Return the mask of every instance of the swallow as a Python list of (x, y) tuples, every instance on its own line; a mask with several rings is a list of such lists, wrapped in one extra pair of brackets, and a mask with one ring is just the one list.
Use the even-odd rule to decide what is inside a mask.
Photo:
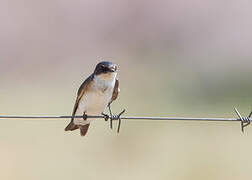
[[(120, 91), (119, 86), (119, 81), (117, 78), (117, 65), (108, 61), (104, 61), (97, 64), (95, 69), (93, 73), (82, 83), (78, 91), (77, 96), (73, 110), (72, 116), (79, 115), (85, 117), (85, 115), (91, 115), (89, 116), (103, 114), (107, 106), (110, 110), (110, 105), (113, 101), (117, 99), (119, 91)], [(71, 121), (65, 129), (65, 131), (72, 131), (80, 128), (80, 135), (85, 136), (88, 130), (90, 124), (90, 120), (86, 118), (71, 118)]]

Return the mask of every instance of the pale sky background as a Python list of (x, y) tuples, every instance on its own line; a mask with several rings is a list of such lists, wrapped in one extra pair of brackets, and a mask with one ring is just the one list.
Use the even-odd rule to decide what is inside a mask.
[[(244, 0), (208, 0), (150, 1), (138, 0), (134, 1), (94, 0), (0, 0), (0, 114), (37, 115), (67, 115), (71, 114), (77, 90), (84, 79), (93, 71), (96, 64), (102, 60), (110, 60), (118, 64), (121, 93), (118, 100), (112, 106), (116, 113), (125, 107), (127, 115), (218, 117), (236, 117), (232, 109), (237, 106), (243, 115), (247, 115), (252, 108), (251, 84), (252, 50), (252, 10), (252, 1)], [(86, 138), (80, 137), (78, 132), (63, 132), (69, 120), (45, 121), (1, 120), (0, 135), (0, 179), (23, 179), (27, 180), (38, 179), (120, 179), (196, 180), (251, 179), (252, 159), (249, 155), (252, 149), (251, 140), (251, 128), (247, 127), (245, 135), (240, 133), (239, 123), (170, 122), (133, 122), (123, 121), (120, 135), (109, 129), (109, 124), (102, 121), (93, 122)]]

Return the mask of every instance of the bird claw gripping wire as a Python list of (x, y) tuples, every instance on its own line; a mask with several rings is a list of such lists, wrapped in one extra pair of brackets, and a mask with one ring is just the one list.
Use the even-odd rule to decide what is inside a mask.
[(111, 118), (110, 117), (108, 114), (102, 113), (104, 120), (107, 121)]
[(251, 122), (252, 110), (250, 113), (247, 117), (242, 117), (238, 110), (237, 109), (237, 108), (234, 109), (239, 118), (237, 119), (241, 121), (241, 130), (244, 134), (244, 128), (250, 124)]
[(82, 117), (84, 121), (87, 120), (88, 117), (86, 113), (84, 112), (83, 116)]
[(104, 116), (105, 121), (111, 120), (110, 121), (110, 128), (113, 129), (112, 121), (114, 120), (118, 120), (117, 134), (118, 132), (119, 134), (121, 123), (121, 115), (125, 112), (125, 108), (123, 111), (116, 115), (113, 115), (111, 110), (110, 107), (109, 105), (110, 116), (104, 113), (101, 114)]

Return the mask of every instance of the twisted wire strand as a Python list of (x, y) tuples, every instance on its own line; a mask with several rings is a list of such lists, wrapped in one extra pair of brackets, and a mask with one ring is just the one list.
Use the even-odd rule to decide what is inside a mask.
[[(121, 121), (122, 120), (135, 120), (133, 121), (139, 120), (152, 121), (150, 120), (159, 121), (170, 121), (168, 120), (175, 121), (201, 121), (230, 122), (234, 122), (236, 121), (241, 122), (241, 128), (242, 132), (244, 132), (244, 128), (250, 124), (252, 120), (251, 118), (252, 114), (252, 110), (250, 113), (247, 117), (242, 117), (236, 107), (235, 110), (234, 108), (236, 115), (237, 113), (238, 118), (210, 118), (190, 117), (161, 117), (135, 116), (121, 116), (121, 114), (125, 111), (121, 112), (118, 116), (112, 116), (114, 117), (102, 115), (92, 116), (87, 115), (86, 117), (88, 118), (95, 119), (103, 119), (107, 120), (110, 119), (111, 121), (115, 120), (119, 120), (120, 123)], [(47, 115), (43, 116), (37, 115), (32, 116), (22, 115), (0, 115), (0, 119), (16, 119), (33, 120), (44, 119), (48, 120), (51, 119), (60, 119), (79, 118), (83, 118), (83, 116), (77, 116), (57, 115)]]
[[(122, 116), (119, 118), (126, 120), (144, 120), (148, 121), (151, 120), (163, 121), (168, 120), (172, 120), (177, 121), (175, 120), (188, 121), (241, 121), (240, 119), (234, 118), (207, 118), (189, 117), (151, 117), (143, 116), (139, 117), (133, 116)], [(0, 115), (0, 119), (25, 119), (29, 120), (36, 119), (60, 119), (79, 118), (83, 118), (83, 116), (69, 116), (65, 115), (61, 116), (61, 115), (44, 116), (36, 115), (32, 116), (28, 116), (24, 115), (25, 116), (19, 115)], [(104, 116), (91, 116), (87, 115), (87, 118), (96, 119), (104, 119)], [(117, 120), (116, 118), (112, 120)]]

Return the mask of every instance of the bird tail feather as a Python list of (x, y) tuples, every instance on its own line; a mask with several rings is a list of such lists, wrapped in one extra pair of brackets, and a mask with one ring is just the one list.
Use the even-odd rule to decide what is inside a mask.
[(65, 131), (71, 131), (75, 130), (79, 128), (80, 127), (72, 122), (74, 121), (71, 121), (65, 129)]
[(90, 124), (85, 124), (87, 125), (82, 125), (78, 128), (80, 128), (80, 134), (81, 136), (85, 136), (88, 130)]

